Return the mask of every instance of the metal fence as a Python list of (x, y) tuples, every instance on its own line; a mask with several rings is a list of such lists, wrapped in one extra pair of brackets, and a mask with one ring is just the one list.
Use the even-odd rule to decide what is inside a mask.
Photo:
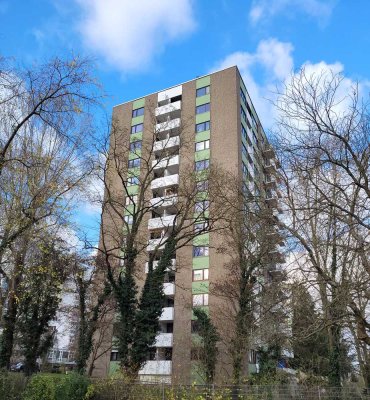
[(102, 385), (95, 395), (94, 400), (299, 400), (370, 400), (370, 393), (366, 394), (364, 390), (355, 386), (339, 388), (317, 387), (308, 387), (296, 385), (252, 386), (248, 385), (238, 386), (204, 386), (200, 385), (190, 386), (172, 386), (164, 384), (143, 384), (127, 385), (123, 383), (114, 382), (110, 381), (108, 385)]

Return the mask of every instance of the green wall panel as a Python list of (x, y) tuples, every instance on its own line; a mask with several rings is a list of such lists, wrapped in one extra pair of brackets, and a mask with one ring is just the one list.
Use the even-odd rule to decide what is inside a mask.
[[(199, 344), (200, 344), (202, 339), (201, 338), (198, 334), (192, 334), (192, 342), (194, 345)], [(207, 315), (209, 315), (209, 306), (199, 306), (195, 308), (201, 309), (206, 312)], [(197, 320), (197, 318), (195, 316), (193, 310), (192, 312), (192, 320)]]
[(192, 282), (192, 293), (195, 294), (199, 294), (208, 293), (209, 291), (209, 282), (207, 281), (200, 281), (198, 282)]
[(119, 361), (110, 361), (109, 368), (109, 375), (115, 374), (114, 373), (119, 371), (120, 367)]
[(138, 167), (134, 167), (136, 168), (129, 168), (128, 171), (128, 177), (136, 177), (140, 176), (140, 168)]
[(139, 124), (144, 122), (144, 116), (142, 115), (143, 116), (138, 116), (134, 118), (132, 118), (131, 125), (132, 126)]
[(128, 186), (127, 188), (127, 192), (131, 195), (136, 194), (138, 193), (138, 189), (139, 189), (138, 185), (131, 185), (133, 186)]
[(136, 159), (136, 158), (140, 158), (141, 156), (141, 150), (137, 149), (137, 150), (134, 151), (136, 152), (130, 152), (129, 155), (129, 160)]
[(134, 205), (132, 204), (125, 207), (124, 215), (132, 215), (134, 210)]
[(204, 245), (208, 245), (209, 243), (209, 233), (205, 233), (195, 237), (193, 240), (193, 245), (198, 246)]
[(209, 268), (209, 256), (204, 256), (202, 257), (194, 257), (192, 263), (193, 269), (200, 269)]
[(202, 150), (195, 152), (195, 161), (206, 160), (206, 159), (210, 159), (210, 149), (204, 149), (206, 150)]
[(210, 139), (210, 130), (209, 130), (201, 132), (197, 133), (196, 132), (195, 141), (196, 142), (198, 142)]
[(202, 87), (210, 85), (210, 76), (205, 76), (205, 77), (198, 79), (197, 79), (196, 83), (196, 87), (197, 89)]
[(210, 120), (210, 112), (205, 112), (207, 113), (204, 113), (196, 115), (196, 124), (208, 121)]
[(202, 105), (210, 102), (210, 94), (206, 94), (208, 95), (201, 96), (196, 98), (196, 106)]
[(140, 98), (142, 99), (135, 100), (133, 103), (133, 110), (139, 108), (144, 107), (145, 103), (145, 98)]
[(137, 140), (142, 140), (142, 132), (138, 133), (132, 134), (130, 136), (130, 142), (139, 141)]

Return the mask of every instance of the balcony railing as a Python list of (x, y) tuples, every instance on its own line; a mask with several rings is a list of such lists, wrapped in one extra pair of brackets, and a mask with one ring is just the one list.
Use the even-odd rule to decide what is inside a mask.
[(171, 282), (165, 282), (163, 286), (165, 296), (174, 296), (175, 292), (175, 284)]
[(176, 185), (178, 185), (179, 181), (179, 174), (172, 174), (174, 175), (170, 175), (159, 178), (154, 179), (151, 183), (151, 189), (153, 189), (169, 187)]
[(180, 118), (176, 118), (174, 119), (156, 124), (155, 128), (155, 132), (160, 133), (158, 132), (163, 132), (174, 129), (179, 128), (181, 123), (181, 119)]
[(172, 367), (172, 361), (164, 360), (157, 361), (155, 360), (149, 360), (151, 361), (147, 361), (143, 367), (139, 372), (140, 375), (171, 375)]
[(162, 313), (159, 320), (162, 321), (173, 321), (174, 317), (174, 307), (165, 307), (162, 309)]
[(180, 137), (178, 136), (171, 136), (173, 137), (168, 137), (162, 140), (159, 140), (154, 143), (153, 147), (153, 151), (155, 152), (159, 152), (164, 150), (165, 149), (174, 149), (179, 147), (180, 145)]
[(161, 333), (157, 335), (155, 341), (155, 347), (172, 347), (173, 343), (173, 334), (171, 333)]
[(153, 170), (160, 169), (164, 169), (170, 167), (179, 165), (179, 155), (173, 155), (175, 156), (167, 157), (166, 157), (160, 160), (153, 160), (152, 163), (152, 167), (155, 169)]
[(157, 229), (169, 227), (173, 225), (174, 223), (175, 215), (169, 215), (165, 216), (159, 217), (149, 219), (148, 224), (148, 229)]
[(161, 116), (173, 112), (181, 110), (181, 102), (180, 100), (175, 102), (166, 104), (155, 109), (155, 115), (157, 116)]
[(158, 197), (151, 199), (150, 202), (151, 206), (155, 208), (164, 208), (173, 206), (177, 203), (178, 199), (177, 195), (171, 195), (173, 196), (168, 196)]
[[(176, 259), (172, 259), (171, 262), (171, 268), (168, 270), (172, 269), (170, 270), (175, 270), (176, 264)], [(145, 273), (148, 273), (149, 271), (149, 264), (150, 263), (146, 262), (145, 267)], [(154, 260), (153, 265), (154, 270), (158, 265), (158, 262), (160, 261), (155, 261)]]

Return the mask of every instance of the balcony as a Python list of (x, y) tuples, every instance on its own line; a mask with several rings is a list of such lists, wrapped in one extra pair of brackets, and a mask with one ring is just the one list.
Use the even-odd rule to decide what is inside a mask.
[(173, 321), (174, 317), (174, 307), (165, 307), (162, 309), (162, 313), (159, 319), (159, 321)]
[(157, 229), (166, 228), (172, 226), (173, 226), (175, 217), (175, 215), (169, 215), (165, 216), (154, 218), (149, 219), (148, 224), (148, 229)]
[(276, 172), (276, 166), (275, 162), (271, 159), (266, 161), (264, 166), (265, 170), (268, 174), (275, 174)]
[(274, 176), (268, 176), (265, 181), (265, 184), (266, 188), (272, 189), (276, 189), (277, 187), (277, 182)]
[[(170, 270), (175, 270), (176, 264), (176, 259), (172, 259), (172, 264), (171, 268), (168, 269)], [(145, 267), (145, 273), (148, 273), (149, 271), (149, 264), (150, 263), (146, 262)], [(158, 265), (158, 262), (160, 261), (155, 261), (154, 260), (153, 265), (154, 270)]]
[(158, 197), (151, 199), (150, 202), (151, 206), (155, 208), (165, 208), (173, 206), (177, 203), (178, 199), (177, 195), (171, 195), (173, 196), (168, 196)]
[(173, 129), (179, 128), (181, 123), (181, 119), (180, 118), (176, 118), (171, 120), (162, 122), (156, 124), (155, 128), (155, 132), (158, 133), (169, 131)]
[(266, 202), (267, 203), (269, 207), (273, 208), (277, 208), (278, 206), (278, 199), (276, 195), (271, 193), (267, 195)]
[(153, 160), (152, 163), (152, 167), (154, 170), (165, 169), (171, 167), (178, 166), (179, 164), (179, 155), (173, 155), (175, 156), (167, 157), (166, 157), (160, 160)]
[(140, 375), (171, 375), (172, 367), (172, 361), (164, 360), (157, 361), (155, 360), (149, 360), (151, 361), (147, 361), (143, 367), (139, 372)]
[(168, 116), (169, 116), (173, 117), (171, 119), (177, 118), (180, 116), (181, 108), (181, 100), (176, 101), (172, 102), (169, 103), (156, 108), (155, 110), (155, 114), (159, 122)]
[(163, 249), (165, 244), (166, 239), (164, 236), (163, 238), (153, 239), (148, 240), (147, 251), (152, 251), (158, 248), (159, 249)]
[(163, 286), (165, 296), (174, 296), (175, 292), (175, 284), (171, 282), (165, 282)]
[(171, 333), (161, 333), (157, 335), (155, 341), (155, 347), (172, 347), (173, 345), (173, 334)]
[(178, 136), (174, 136), (172, 137), (168, 137), (162, 140), (159, 140), (154, 143), (153, 147), (153, 151), (155, 152), (159, 152), (164, 150), (165, 149), (174, 149), (179, 147), (180, 145), (180, 137)]
[(151, 183), (151, 187), (152, 191), (154, 189), (170, 187), (179, 184), (179, 174), (172, 174), (174, 175), (170, 175), (159, 178), (154, 179)]
[(263, 151), (263, 155), (268, 159), (275, 158), (275, 153), (273, 149), (269, 144)]

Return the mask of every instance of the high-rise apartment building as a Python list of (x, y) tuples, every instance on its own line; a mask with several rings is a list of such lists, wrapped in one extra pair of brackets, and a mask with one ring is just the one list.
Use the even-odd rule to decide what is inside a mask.
[[(170, 158), (163, 164), (158, 163), (155, 171), (156, 175), (146, 193), (152, 204), (154, 213), (145, 223), (148, 244), (146, 249), (149, 254), (161, 240), (161, 224), (167, 220), (171, 223), (171, 209), (174, 197), (188, 171), (189, 160), (193, 160), (192, 168), (196, 171), (206, 170), (213, 161), (232, 174), (245, 180), (245, 187), (253, 194), (262, 194), (275, 216), (279, 212), (275, 173), (277, 163), (238, 69), (234, 66), (116, 106), (112, 117), (125, 133), (128, 145), (122, 148), (131, 153), (127, 157), (130, 168), (140, 169), (140, 164), (135, 155), (135, 150), (141, 149), (143, 139), (150, 140), (154, 128), (156, 135), (152, 150), (154, 157), (163, 153), (164, 148), (171, 150)], [(176, 383), (191, 383), (195, 378), (192, 369), (192, 310), (189, 305), (206, 307), (212, 315), (212, 309), (220, 300), (209, 294), (209, 287), (221, 277), (225, 261), (222, 254), (216, 252), (215, 245), (219, 239), (217, 232), (209, 232), (193, 239), (193, 243), (178, 250), (173, 265), (181, 259), (182, 267), (177, 272), (168, 272), (165, 284), (166, 304), (160, 319), (161, 330), (158, 335), (150, 358), (140, 372), (141, 378), (147, 380), (160, 380)], [(103, 375), (114, 370), (117, 361), (117, 352), (113, 345), (112, 351), (96, 361), (96, 374)], [(139, 267), (138, 284), (142, 286), (147, 267), (145, 257)], [(131, 194), (135, 195), (140, 180), (129, 176)], [(218, 366), (219, 376), (230, 374), (230, 367)], [(252, 371), (256, 362), (252, 350), (249, 362)], [(156, 199), (165, 199), (171, 196), (172, 201), (160, 201), (160, 206), (156, 209)], [(149, 107), (154, 108), (155, 122), (149, 111)], [(187, 146), (181, 147), (182, 140), (187, 140)], [(130, 215), (126, 214), (125, 220), (130, 223)], [(187, 164), (182, 163), (186, 157)], [(112, 190), (115, 184), (112, 180)]]

